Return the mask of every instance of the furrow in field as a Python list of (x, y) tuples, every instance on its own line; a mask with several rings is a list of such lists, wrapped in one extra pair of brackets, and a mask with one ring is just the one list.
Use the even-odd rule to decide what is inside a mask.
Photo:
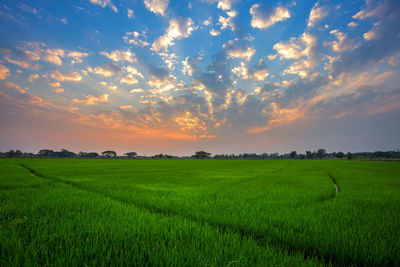
[(110, 194), (106, 194), (80, 185), (76, 183), (52, 177), (49, 177), (42, 174), (24, 164), (19, 164), (24, 168), (34, 175), (41, 178), (51, 180), (88, 192), (93, 193), (117, 202), (134, 206), (145, 211), (170, 217), (175, 217), (194, 222), (200, 225), (213, 227), (219, 229), (223, 233), (227, 231), (233, 232), (239, 234), (243, 238), (252, 239), (262, 246), (268, 245), (279, 251), (284, 251), (288, 253), (288, 255), (303, 255), (304, 259), (318, 258), (324, 265), (342, 265), (338, 259), (336, 259), (334, 255), (319, 255), (317, 249), (311, 246), (299, 247), (276, 236), (273, 231), (260, 233), (256, 233), (244, 228), (205, 219), (201, 219), (187, 214), (183, 215), (172, 210), (166, 210), (159, 207), (133, 201), (129, 201), (114, 196)]
[(336, 197), (339, 193), (339, 187), (336, 180), (331, 173), (328, 172), (328, 175), (332, 181), (334, 185), (336, 193), (335, 195)]

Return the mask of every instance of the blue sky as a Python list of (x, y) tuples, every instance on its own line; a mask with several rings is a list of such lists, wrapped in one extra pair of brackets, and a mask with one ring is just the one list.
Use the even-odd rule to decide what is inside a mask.
[(121, 153), (132, 150), (141, 154), (166, 153), (183, 155), (201, 149), (216, 153), (305, 151), (323, 147), (330, 151), (362, 151), (400, 149), (400, 78), (399, 74), (400, 52), (400, 3), (396, 1), (257, 1), (209, 0), (185, 1), (151, 0), (82, 0), (78, 1), (1, 1), (0, 14), (0, 121), (2, 125), (0, 150), (17, 149), (35, 152), (41, 148), (101, 151), (105, 149), (114, 149)]

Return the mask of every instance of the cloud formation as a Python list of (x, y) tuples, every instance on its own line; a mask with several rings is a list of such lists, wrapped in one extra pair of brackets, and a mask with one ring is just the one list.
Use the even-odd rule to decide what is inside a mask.
[(118, 12), (118, 10), (111, 0), (90, 0), (91, 3), (97, 5), (101, 6), (103, 8), (107, 7), (107, 6), (113, 10), (114, 12)]
[(162, 49), (167, 52), (169, 46), (174, 45), (175, 39), (180, 39), (189, 37), (196, 28), (193, 21), (189, 18), (185, 19), (181, 18), (179, 19), (171, 19), (169, 22), (169, 26), (164, 35), (160, 36), (152, 45), (152, 50), (156, 51), (160, 51)]
[(271, 8), (271, 7), (264, 3), (259, 3), (261, 4), (254, 4), (250, 9), (250, 14), (252, 15), (251, 26), (254, 28), (264, 29), (269, 27), (278, 22), (283, 21), (289, 18), (290, 18), (290, 14), (289, 10), (285, 7), (279, 6), (275, 8)]
[(77, 72), (65, 73), (60, 72), (59, 70), (56, 70), (52, 72), (50, 76), (55, 80), (59, 82), (65, 82), (63, 81), (70, 82), (78, 82), (82, 80), (82, 76)]
[(0, 79), (6, 79), (10, 74), (10, 73), (9, 69), (5, 66), (1, 64), (0, 65)]
[(93, 105), (97, 103), (101, 103), (105, 104), (108, 103), (109, 94), (104, 94), (99, 96), (87, 95), (80, 99), (76, 98), (72, 99), (73, 102), (82, 104), (87, 105)]
[(162, 16), (164, 16), (169, 3), (169, 0), (144, 0), (144, 4), (147, 9), (156, 14), (158, 14)]

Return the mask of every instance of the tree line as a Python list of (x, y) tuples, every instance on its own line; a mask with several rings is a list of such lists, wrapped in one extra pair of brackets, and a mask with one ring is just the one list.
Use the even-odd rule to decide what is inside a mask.
[(340, 151), (336, 152), (327, 153), (325, 149), (321, 148), (315, 151), (307, 151), (303, 154), (296, 151), (292, 151), (284, 154), (274, 153), (264, 153), (260, 154), (254, 153), (228, 154), (217, 154), (213, 155), (205, 151), (198, 151), (194, 154), (190, 156), (176, 156), (164, 154), (158, 154), (151, 156), (147, 156), (139, 155), (135, 152), (127, 152), (118, 157), (116, 152), (111, 150), (107, 150), (100, 153), (94, 152), (85, 152), (81, 151), (77, 153), (63, 149), (56, 151), (48, 149), (41, 149), (37, 154), (23, 152), (19, 150), (11, 150), (7, 152), (0, 153), (0, 157), (17, 158), (25, 157), (26, 158), (117, 158), (140, 159), (218, 159), (241, 159), (262, 160), (273, 159), (271, 160), (284, 159), (349, 159), (400, 159), (400, 150), (392, 151), (358, 152), (354, 153), (350, 152), (345, 153)]

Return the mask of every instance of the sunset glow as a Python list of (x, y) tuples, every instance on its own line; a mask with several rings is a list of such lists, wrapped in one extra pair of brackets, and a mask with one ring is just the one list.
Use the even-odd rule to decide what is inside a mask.
[(201, 149), (212, 153), (273, 152), (303, 151), (323, 147), (330, 151), (367, 151), (399, 149), (400, 142), (400, 2), (395, 0), (369, 1), (270, 1), (202, 0), (183, 1), (161, 0), (128, 1), (124, 0), (26, 1), (5, 0), (0, 6), (0, 150), (18, 149), (35, 152), (42, 148), (57, 149), (65, 148), (76, 152), (114, 150), (120, 153), (136, 151), (140, 154), (164, 153), (185, 155)]

